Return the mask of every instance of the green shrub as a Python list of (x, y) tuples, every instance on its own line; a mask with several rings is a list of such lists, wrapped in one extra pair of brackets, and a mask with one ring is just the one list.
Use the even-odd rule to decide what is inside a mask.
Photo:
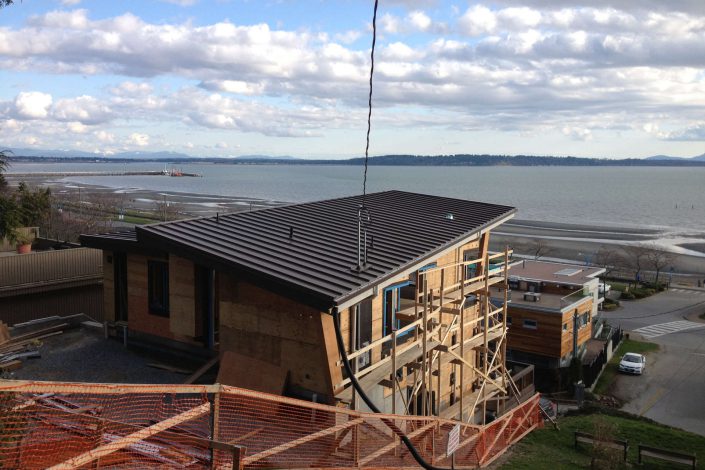
[(633, 300), (636, 298), (633, 292), (622, 292), (620, 296), (620, 299), (625, 300)]

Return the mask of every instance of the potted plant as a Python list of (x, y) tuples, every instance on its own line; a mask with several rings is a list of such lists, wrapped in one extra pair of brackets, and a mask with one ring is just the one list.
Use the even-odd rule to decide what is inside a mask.
[(31, 233), (26, 232), (15, 229), (12, 233), (10, 237), (10, 241), (15, 243), (16, 247), (17, 253), (22, 254), (30, 253), (32, 248), (32, 242), (34, 238)]

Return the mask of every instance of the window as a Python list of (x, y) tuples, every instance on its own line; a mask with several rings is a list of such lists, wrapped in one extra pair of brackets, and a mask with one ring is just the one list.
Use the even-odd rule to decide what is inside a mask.
[[(355, 329), (351, 333), (352, 337), (351, 340), (354, 346), (352, 349), (354, 351), (358, 350), (370, 344), (372, 340), (372, 298), (367, 298), (355, 306), (353, 312), (355, 316)], [(357, 371), (361, 370), (367, 367), (371, 364), (371, 350), (357, 357)]]
[(535, 320), (525, 319), (523, 322), (523, 326), (524, 328), (533, 329), (537, 329), (537, 321)]
[(156, 315), (169, 317), (169, 278), (168, 263), (160, 261), (148, 261), (148, 301), (149, 313)]
[(579, 318), (579, 319), (580, 328), (582, 328), (588, 324), (589, 320), (589, 314), (587, 313), (583, 313)]
[(565, 324), (564, 322), (562, 328), (563, 332), (567, 332), (568, 330), (568, 323), (566, 322)]

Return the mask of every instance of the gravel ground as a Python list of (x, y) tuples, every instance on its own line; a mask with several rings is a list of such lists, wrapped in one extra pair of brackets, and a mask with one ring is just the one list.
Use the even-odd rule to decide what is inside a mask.
[(22, 367), (13, 373), (12, 378), (27, 380), (118, 383), (183, 383), (186, 375), (150, 367), (145, 364), (152, 362), (165, 363), (165, 361), (139, 354), (124, 348), (121, 343), (111, 339), (105, 339), (101, 331), (85, 328), (66, 331), (62, 334), (44, 339), (40, 348), (41, 358), (25, 360)]

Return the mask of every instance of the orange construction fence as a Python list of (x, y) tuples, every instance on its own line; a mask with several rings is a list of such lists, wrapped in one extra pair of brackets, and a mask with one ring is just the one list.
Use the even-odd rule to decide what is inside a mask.
[(397, 434), (402, 431), (412, 441), (425, 460), (434, 465), (450, 467), (449, 442), (455, 449), (452, 459), (456, 468), (476, 468), (489, 463), (529, 432), (542, 424), (536, 395), (486, 426), (477, 426), (431, 417), (371, 414), (220, 385), (138, 385), (8, 381), (0, 381), (0, 468), (243, 468), (392, 468), (417, 467), (416, 462)]

